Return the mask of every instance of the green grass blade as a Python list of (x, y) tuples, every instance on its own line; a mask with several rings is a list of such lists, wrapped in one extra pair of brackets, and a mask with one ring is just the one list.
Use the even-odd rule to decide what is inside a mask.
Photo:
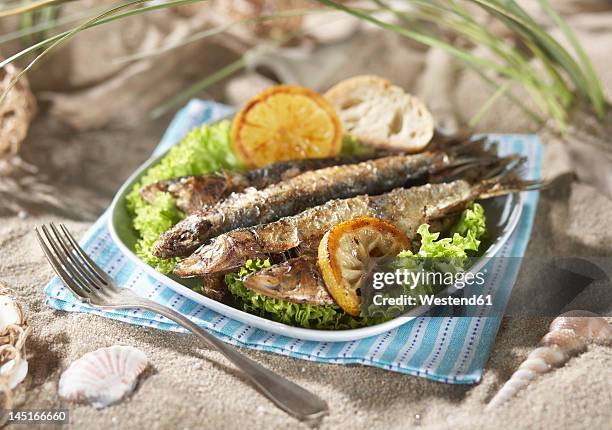
[[(148, 0), (131, 0), (121, 5), (108, 10), (87, 21), (86, 23), (74, 28), (50, 37), (27, 48), (7, 58), (0, 63), (0, 68), (25, 56), (43, 47), (50, 45), (67, 36), (71, 37), (82, 31), (117, 20), (122, 19), (150, 11), (171, 7), (202, 2), (208, 0), (175, 0), (164, 3), (147, 6), (125, 12), (117, 13), (120, 10), (140, 4), (148, 3)], [(116, 13), (116, 15), (111, 14)]]
[[(518, 97), (513, 94), (509, 90), (501, 94), (506, 97), (518, 107), (535, 122), (538, 124), (545, 124), (545, 119), (534, 111), (525, 105), (525, 103)], [(479, 69), (470, 64), (466, 64), (466, 66), (479, 76), (483, 81), (493, 88), (498, 88), (500, 85), (485, 74)]]
[(484, 46), (493, 54), (510, 67), (520, 72), (521, 78), (526, 85), (530, 84), (543, 88), (549, 87), (549, 85), (540, 79), (531, 62), (517, 50), (510, 46), (501, 42), (498, 38), (484, 30), (482, 26), (475, 23), (451, 20), (435, 15), (418, 12), (410, 15), (417, 19), (420, 19), (451, 29), (458, 35), (463, 37), (477, 46)]
[[(26, 29), (24, 30), (30, 29), (33, 25), (33, 12), (25, 12), (21, 14), (20, 13), (19, 20), (20, 20), (19, 24), (21, 29)], [(28, 36), (24, 36), (21, 41), (22, 41), (22, 43), (28, 44), (32, 43), (33, 39), (29, 34)]]
[[(564, 32), (567, 38), (569, 32), (569, 39), (573, 39), (575, 43), (574, 47), (577, 53), (582, 52), (583, 58), (578, 54), (582, 64), (576, 63), (581, 73), (584, 77), (587, 87), (587, 91), (582, 93), (582, 98), (590, 100), (595, 111), (600, 118), (604, 116), (606, 103), (605, 96), (600, 82), (588, 58), (571, 30), (560, 16), (551, 7), (548, 12), (556, 15), (556, 20), (553, 16), (553, 21), (565, 28)], [(539, 28), (538, 24), (522, 8), (515, 0), (505, 0), (513, 10), (536, 28)], [(573, 59), (573, 57), (557, 42), (558, 48), (564, 52)], [(549, 36), (547, 32), (543, 32), (544, 35), (550, 37), (550, 39), (556, 42), (553, 38)]]
[[(434, 16), (421, 15), (420, 13), (414, 13), (408, 14), (404, 12), (400, 12), (391, 8), (380, 0), (373, 0), (378, 4), (382, 6), (388, 11), (392, 12), (400, 19), (421, 33), (428, 34), (433, 37), (433, 32), (426, 27), (418, 23), (417, 18), (424, 18), (433, 23), (440, 23), (438, 18)], [(468, 23), (479, 27), (484, 34), (490, 39), (482, 42), (489, 44), (496, 40), (499, 44), (499, 38), (496, 38), (470, 16), (466, 12), (453, 2), (448, 2), (449, 7), (444, 7), (445, 11), (449, 11), (457, 15)], [(531, 109), (528, 108), (522, 100), (507, 91), (502, 91), (500, 95), (505, 97), (520, 109), (537, 124), (544, 124), (544, 119)], [(475, 73), (486, 83), (493, 88), (499, 89), (500, 85), (484, 73), (479, 67), (475, 67), (470, 63), (464, 63), (464, 65)], [(509, 53), (504, 55), (500, 51), (500, 55), (504, 56), (516, 57), (521, 68), (531, 67), (527, 59), (523, 58), (521, 54), (510, 46), (508, 49)], [(438, 6), (429, 2), (417, 1), (411, 1), (432, 11)], [(449, 23), (448, 25), (462, 34), (467, 36), (470, 32), (464, 29), (458, 28), (453, 24)], [(475, 42), (482, 41), (481, 37), (474, 35), (470, 38)], [(522, 83), (527, 87), (533, 87), (533, 85), (526, 82)], [(542, 101), (540, 105), (544, 106), (546, 104)], [(499, 98), (494, 94), (494, 99)]]
[[(199, 92), (228, 77), (245, 67), (250, 62), (259, 56), (269, 52), (274, 49), (295, 38), (308, 32), (307, 28), (302, 29), (287, 35), (281, 39), (274, 41), (269, 45), (261, 45), (246, 53), (239, 59), (225, 66), (221, 69), (209, 76), (202, 79), (158, 107), (151, 111), (151, 117), (156, 118), (179, 106), (195, 95)], [(303, 11), (297, 10), (291, 10), (284, 13), (262, 18), (267, 20), (281, 18), (294, 14), (303, 14)], [(332, 9), (318, 10), (316, 11), (311, 9), (312, 13), (327, 11)], [(376, 11), (369, 9), (370, 12)]]
[[(396, 32), (403, 36), (407, 37), (429, 46), (443, 49), (455, 56), (461, 61), (477, 72), (482, 77), (486, 76), (478, 70), (482, 66), (489, 68), (509, 78), (522, 83), (532, 94), (543, 110), (546, 111), (547, 102), (545, 101), (553, 97), (549, 94), (544, 95), (538, 94), (546, 89), (541, 85), (536, 85), (531, 82), (531, 76), (523, 73), (515, 67), (504, 67), (494, 62), (475, 55), (467, 51), (463, 51), (445, 42), (439, 40), (439, 36), (429, 36), (428, 34), (420, 33), (416, 34), (411, 31), (401, 27), (381, 21), (367, 14), (331, 0), (318, 0), (319, 2), (371, 22), (379, 27)], [(528, 109), (521, 103), (520, 104), (522, 109), (528, 112), (529, 116), (535, 119), (539, 122), (542, 122), (541, 117)], [(513, 98), (514, 103), (519, 99)], [(497, 87), (496, 82), (493, 86)]]
[(231, 22), (211, 28), (192, 34), (185, 38), (158, 48), (140, 52), (127, 56), (121, 57), (115, 60), (119, 63), (130, 62), (163, 54), (170, 51), (195, 42), (202, 39), (223, 33), (236, 26), (246, 24), (270, 21), (292, 17), (320, 13), (329, 12), (331, 9), (299, 9), (284, 11), (274, 15), (267, 15), (244, 19)]
[(29, 3), (19, 6), (9, 8), (1, 9), (0, 12), (0, 18), (22, 14), (45, 8), (51, 6), (69, 2), (78, 1), (76, 0), (41, 0), (35, 2)]
[(562, 17), (553, 9), (548, 0), (539, 0), (540, 4), (544, 10), (561, 30), (577, 54), (588, 77), (589, 81), (593, 83), (593, 88), (597, 93), (597, 100), (601, 100), (603, 102), (596, 106), (596, 112), (602, 119), (605, 115), (605, 97), (601, 81), (584, 49), (572, 30)]
[(392, 24), (378, 19), (362, 11), (331, 0), (317, 0), (318, 2), (345, 12), (387, 30), (393, 31), (403, 36), (429, 46), (443, 49), (458, 58), (476, 65), (489, 68), (503, 75), (514, 79), (521, 80), (521, 74), (517, 71), (511, 68), (500, 65), (493, 61), (473, 54), (467, 50), (463, 50), (437, 38), (409, 30), (403, 27)]
[(479, 110), (468, 122), (468, 126), (472, 128), (476, 126), (482, 119), (484, 115), (488, 112), (497, 100), (502, 96), (507, 93), (510, 88), (512, 81), (508, 81), (500, 86), (497, 90), (483, 105)]
[[(456, 1), (449, 1), (450, 6), (457, 15), (474, 26), (475, 30), (487, 35), (491, 42), (497, 45), (505, 46), (507, 52), (508, 60), (527, 73), (535, 77), (539, 74), (535, 69), (531, 61), (517, 49), (510, 44), (506, 43), (501, 39), (487, 30), (487, 27), (478, 22), (463, 8)], [(569, 86), (565, 79), (563, 79), (556, 69), (554, 64), (551, 63), (549, 58), (535, 48), (532, 42), (532, 51), (543, 63), (545, 69), (553, 82), (553, 91), (563, 103), (567, 107), (573, 99), (573, 95)], [(503, 55), (502, 51), (496, 48), (495, 53)]]
[(576, 88), (583, 95), (590, 100), (594, 107), (601, 106), (606, 102), (601, 98), (598, 91), (585, 75), (582, 69), (571, 55), (553, 38), (535, 23), (531, 17), (523, 11), (517, 3), (512, 0), (503, 1), (503, 5), (498, 1), (474, 0), (470, 0), (505, 23), (516, 34), (524, 40), (537, 43), (545, 54), (550, 56), (551, 60), (559, 64), (570, 77)]
[[(97, 20), (102, 19), (115, 13), (125, 8), (143, 3), (145, 0), (134, 0), (123, 5), (109, 9), (96, 17), (77, 27), (69, 31), (63, 33), (52, 38), (53, 42), (31, 61), (9, 84), (5, 90), (0, 101), (3, 101), (6, 95), (19, 79), (35, 64), (45, 55), (54, 48), (84, 29), (89, 25), (94, 24)], [(12, 56), (0, 63), (0, 68), (11, 62), (15, 56)], [(39, 45), (39, 43), (31, 46), (28, 50)]]
[(52, 21), (44, 21), (36, 24), (29, 28), (9, 32), (0, 36), (0, 44), (1, 44), (33, 34), (46, 32), (46, 31), (90, 17), (107, 9), (107, 6), (90, 9), (66, 16), (60, 16)]

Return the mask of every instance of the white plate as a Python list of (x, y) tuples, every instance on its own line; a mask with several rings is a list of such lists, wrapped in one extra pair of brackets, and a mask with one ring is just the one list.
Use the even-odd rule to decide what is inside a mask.
[[(377, 325), (354, 329), (340, 330), (319, 330), (294, 327), (253, 315), (211, 299), (191, 290), (185, 285), (190, 281), (164, 275), (142, 261), (134, 252), (134, 246), (137, 240), (125, 203), (125, 196), (147, 169), (157, 163), (167, 152), (150, 159), (131, 175), (118, 191), (110, 207), (109, 227), (112, 238), (121, 251), (148, 274), (180, 294), (225, 316), (255, 327), (277, 334), (300, 339), (331, 342), (342, 341), (349, 341), (377, 335), (395, 328), (413, 319), (426, 311), (427, 307), (414, 308), (406, 315)], [(470, 270), (474, 272), (480, 269), (489, 257), (494, 256), (507, 240), (516, 227), (522, 210), (523, 200), (521, 194), (514, 194), (482, 202), (487, 218), (489, 235), (491, 242), (481, 258), (475, 261)], [(439, 295), (448, 295), (446, 290)]]

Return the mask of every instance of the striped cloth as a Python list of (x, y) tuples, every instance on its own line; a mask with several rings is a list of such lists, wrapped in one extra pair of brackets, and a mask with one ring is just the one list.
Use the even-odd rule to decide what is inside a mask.
[[(448, 383), (475, 383), (479, 381), (501, 319), (482, 315), (470, 318), (444, 317), (420, 317), (381, 335), (349, 342), (326, 342), (306, 341), (273, 334), (230, 319), (189, 300), (147, 275), (121, 253), (112, 241), (107, 228), (106, 212), (91, 228), (81, 242), (89, 255), (122, 286), (134, 290), (137, 294), (176, 309), (219, 338), (234, 345), (262, 350), (302, 359), (328, 363), (368, 365)], [(162, 316), (139, 310), (101, 312), (80, 302), (55, 278), (46, 286), (46, 304), (54, 308), (66, 311), (91, 313), (133, 324), (154, 327), (164, 330), (179, 331), (184, 330)], [(174, 144), (194, 126), (219, 119), (232, 112), (229, 107), (207, 101), (193, 100), (176, 115), (155, 153), (162, 151)], [(505, 307), (519, 269), (518, 259), (496, 259), (488, 264), (485, 294), (493, 293), (495, 302)], [(528, 177), (539, 178), (542, 146), (538, 138), (532, 135), (494, 135), (494, 139), (500, 141), (500, 150), (504, 153), (521, 153), (528, 157)], [(518, 227), (498, 255), (509, 256), (523, 256), (530, 234), (538, 197), (536, 192), (525, 193), (525, 205)]]

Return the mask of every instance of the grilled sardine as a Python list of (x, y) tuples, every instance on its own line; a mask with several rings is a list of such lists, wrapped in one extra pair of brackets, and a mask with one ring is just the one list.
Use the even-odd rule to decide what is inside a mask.
[(539, 183), (525, 182), (514, 182), (507, 184), (500, 184), (498, 180), (494, 179), (473, 185), (461, 179), (450, 183), (432, 184), (407, 189), (399, 188), (383, 195), (373, 196), (364, 195), (346, 199), (332, 200), (320, 206), (314, 207), (294, 216), (284, 218), (278, 221), (249, 228), (238, 229), (219, 236), (189, 257), (178, 263), (174, 273), (182, 277), (192, 277), (231, 269), (241, 266), (249, 259), (295, 250), (298, 255), (315, 255), (319, 242), (325, 233), (338, 223), (365, 216), (376, 217), (394, 224), (412, 240), (417, 239), (417, 228), (424, 223), (435, 224), (450, 215), (459, 213), (475, 200), (496, 196), (519, 190), (538, 187)]
[(236, 193), (207, 210), (193, 213), (161, 236), (154, 246), (153, 253), (162, 258), (187, 255), (202, 244), (215, 237), (232, 230), (275, 221), (283, 217), (294, 215), (312, 207), (320, 205), (332, 199), (342, 199), (364, 194), (374, 195), (384, 193), (398, 187), (410, 186), (426, 182), (430, 175), (448, 167), (448, 158), (441, 153), (425, 154), (390, 156), (355, 164), (330, 167), (303, 173), (291, 179), (270, 186), (261, 190), (250, 188), (241, 193)]
[(226, 284), (224, 279), (226, 274), (222, 273), (215, 273), (210, 275), (204, 276), (202, 282), (201, 293), (205, 296), (217, 301), (222, 302), (226, 302), (229, 296)]
[(302, 256), (295, 258), (259, 271), (248, 276), (243, 281), (245, 287), (266, 296), (296, 303), (304, 303), (316, 305), (336, 304), (327, 290), (317, 266), (315, 258)]
[(304, 172), (336, 165), (354, 164), (364, 160), (377, 158), (389, 154), (381, 151), (362, 156), (323, 158), (286, 161), (275, 163), (265, 167), (245, 172), (227, 171), (205, 175), (189, 176), (160, 181), (144, 186), (140, 191), (141, 196), (147, 203), (152, 203), (160, 192), (167, 192), (175, 198), (177, 207), (182, 211), (188, 214), (204, 209), (217, 203), (233, 193), (242, 191), (250, 187), (261, 189), (273, 184), (290, 179)]

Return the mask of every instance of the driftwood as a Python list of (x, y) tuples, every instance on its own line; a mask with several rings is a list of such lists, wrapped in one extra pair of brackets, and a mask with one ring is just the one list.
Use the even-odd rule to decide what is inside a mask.
[[(0, 159), (9, 157), (15, 155), (26, 136), (30, 123), (36, 112), (36, 102), (30, 90), (27, 78), (23, 77), (5, 94), (4, 100), (0, 103)], [(10, 64), (0, 70), (0, 95), (5, 93), (20, 71), (14, 65)]]

